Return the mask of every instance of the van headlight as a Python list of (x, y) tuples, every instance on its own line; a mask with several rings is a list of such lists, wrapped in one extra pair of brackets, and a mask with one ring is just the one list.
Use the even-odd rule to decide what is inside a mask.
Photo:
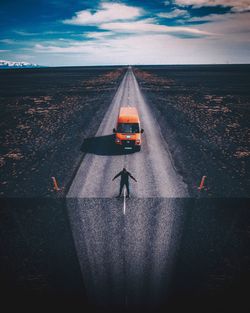
[(115, 142), (117, 143), (121, 143), (121, 140), (117, 138), (116, 138)]

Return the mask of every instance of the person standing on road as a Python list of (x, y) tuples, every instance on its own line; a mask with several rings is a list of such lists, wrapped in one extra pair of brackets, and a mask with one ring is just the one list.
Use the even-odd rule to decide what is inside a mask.
[(125, 167), (124, 167), (122, 171), (120, 171), (117, 175), (116, 174), (112, 180), (113, 182), (117, 177), (121, 176), (120, 185), (120, 190), (118, 198), (119, 197), (120, 197), (124, 186), (125, 184), (127, 191), (127, 196), (125, 197), (129, 198), (129, 177), (133, 179), (136, 183), (138, 181), (132, 176), (130, 172), (127, 171)]

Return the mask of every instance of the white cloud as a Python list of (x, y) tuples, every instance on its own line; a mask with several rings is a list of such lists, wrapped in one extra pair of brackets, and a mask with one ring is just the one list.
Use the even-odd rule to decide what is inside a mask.
[(166, 12), (159, 13), (158, 16), (163, 18), (172, 19), (170, 18), (185, 17), (189, 17), (189, 13), (185, 10), (177, 9), (174, 10), (166, 13)]
[[(100, 31), (82, 33), (83, 40), (75, 40), (71, 38), (60, 40), (33, 43), (34, 49), (27, 49), (36, 55), (36, 63), (41, 64), (50, 59), (52, 64), (78, 65), (119, 64), (140, 64), (207, 63), (239, 62), (249, 62), (250, 35), (250, 13), (243, 13), (232, 12), (225, 14), (212, 14), (205, 17), (192, 17), (188, 21), (210, 21), (198, 26), (170, 26), (158, 24), (157, 18), (143, 19), (143, 13), (139, 8), (131, 7), (118, 3), (104, 2), (96, 12), (85, 10), (83, 15), (77, 15), (70, 20), (69, 24), (82, 25), (96, 25)], [(121, 12), (113, 11), (115, 5), (136, 9), (132, 11)], [(184, 16), (187, 11), (183, 9), (176, 9), (166, 14), (176, 14), (176, 17)], [(188, 0), (197, 3), (206, 3), (210, 1), (203, 0)], [(175, 0), (184, 3), (189, 1), (187, 0)], [(188, 40), (183, 40), (182, 37), (188, 37)], [(214, 0), (218, 2), (223, 0)]]
[(91, 12), (91, 10), (85, 10), (76, 12), (76, 15), (70, 19), (67, 19), (63, 21), (64, 24), (79, 25), (94, 25), (109, 22), (123, 20), (132, 20), (136, 18), (141, 16), (143, 12), (142, 9), (135, 7), (119, 3), (102, 2), (99, 9), (95, 12)]
[(1, 39), (0, 42), (6, 44), (13, 44), (16, 42), (14, 40), (10, 39)]
[(80, 45), (80, 43), (77, 45), (73, 44), (65, 46), (48, 45), (42, 44), (36, 44), (35, 46), (35, 50), (36, 52), (51, 53), (58, 53), (56, 54), (64, 53), (62, 54), (69, 53), (73, 54), (75, 53), (79, 54), (80, 53), (91, 53), (93, 49), (93, 46), (88, 45), (81, 43)]
[(14, 30), (14, 34), (15, 33), (21, 36), (31, 36), (38, 35), (38, 33), (29, 32), (18, 30)]
[(188, 6), (190, 5), (195, 7), (212, 6), (210, 7), (216, 6), (231, 7), (233, 12), (240, 12), (249, 11), (250, 9), (250, 0), (175, 0), (175, 2), (177, 5), (184, 6)]
[(144, 19), (146, 20), (142, 20), (134, 22), (126, 23), (127, 22), (122, 23), (118, 22), (110, 23), (104, 23), (100, 25), (100, 28), (106, 30), (117, 32), (126, 33), (167, 33), (176, 35), (180, 35), (185, 34), (183, 35), (198, 36), (202, 36), (215, 35), (211, 33), (204, 30), (200, 30), (196, 28), (190, 27), (170, 26), (154, 24), (154, 19)]
[[(250, 48), (246, 44), (250, 42), (250, 22), (249, 24), (250, 16), (250, 12), (244, 14), (240, 13), (236, 13), (232, 14), (229, 13), (224, 15), (225, 18), (222, 17), (221, 19), (216, 15), (212, 16), (211, 19), (215, 19), (211, 23), (199, 25), (200, 29), (206, 30), (210, 32), (215, 32), (219, 30), (220, 33), (223, 34), (220, 38), (221, 41), (227, 42), (227, 46), (232, 46), (237, 42), (245, 43), (248, 50)], [(249, 50), (248, 53), (250, 56)]]
[(114, 33), (110, 31), (103, 31), (101, 32), (90, 32), (83, 34), (84, 37), (92, 39), (101, 39), (112, 36), (113, 34), (114, 36)]
[(34, 57), (33, 55), (19, 54), (14, 54), (13, 57), (14, 55), (16, 59), (28, 61), (32, 62), (30, 61), (35, 58)]
[(211, 22), (222, 21), (227, 20), (233, 17), (234, 14), (232, 13), (228, 13), (224, 14), (212, 14), (200, 17), (193, 17), (188, 20), (190, 22)]
[(242, 43), (237, 42), (234, 46), (230, 38), (230, 49), (225, 49), (225, 43), (220, 40), (210, 41), (204, 38), (189, 39), (188, 41), (165, 34), (131, 34), (131, 36), (100, 41), (82, 42), (75, 42), (71, 45), (63, 47), (41, 45), (37, 45), (34, 52), (41, 65), (41, 58), (45, 55), (50, 58), (52, 64), (80, 65), (131, 64), (184, 64), (207, 63), (223, 63), (228, 61), (233, 62), (249, 62), (249, 55), (244, 55), (241, 53), (242, 49)]
[[(87, 10), (76, 12), (76, 15), (72, 18), (68, 20), (64, 20), (62, 23), (76, 25), (96, 25), (99, 29), (108, 32), (89, 32), (85, 37), (92, 39), (100, 39), (104, 37), (109, 37), (116, 34), (132, 34), (137, 33), (146, 34), (153, 33), (164, 34), (168, 33), (176, 36), (193, 37), (207, 36), (212, 34), (206, 31), (202, 31), (197, 28), (190, 27), (167, 26), (158, 24), (156, 18), (141, 19), (137, 20), (140, 16), (141, 17), (146, 13), (139, 8), (126, 5), (120, 3), (102, 2), (98, 10), (94, 12)], [(176, 9), (168, 13), (159, 13), (159, 17), (169, 18), (176, 17), (189, 17), (187, 10)]]

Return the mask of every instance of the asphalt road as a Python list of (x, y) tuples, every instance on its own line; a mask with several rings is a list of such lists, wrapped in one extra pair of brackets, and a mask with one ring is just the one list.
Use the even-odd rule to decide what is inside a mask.
[[(187, 187), (175, 169), (168, 150), (167, 143), (163, 137), (157, 123), (144, 100), (132, 70), (129, 68), (94, 138), (86, 139), (82, 148), (86, 153), (67, 195), (67, 206), (73, 235), (86, 289), (90, 303), (99, 307), (150, 308), (154, 309), (164, 301), (170, 280), (172, 267), (181, 234), (185, 203), (184, 198), (188, 197)], [(142, 127), (145, 131), (143, 138), (142, 151), (133, 153), (121, 153), (114, 149), (112, 130), (116, 125), (116, 120), (120, 106), (136, 106), (140, 115)], [(125, 166), (136, 178), (138, 183), (131, 181), (131, 198), (127, 200), (124, 198), (116, 199), (119, 188), (119, 180), (111, 181), (115, 174)]]
[[(175, 169), (168, 150), (167, 143), (162, 134), (157, 122), (151, 113), (150, 109), (145, 102), (141, 93), (132, 69), (128, 70), (96, 134), (95, 138), (85, 140), (85, 144), (83, 144), (83, 149), (86, 153), (68, 193), (68, 197), (97, 198), (112, 198), (117, 195), (119, 184), (117, 180), (112, 183), (112, 178), (125, 166), (139, 182), (137, 183), (131, 182), (131, 193), (132, 197), (140, 198), (151, 197), (187, 197), (187, 188), (182, 179)], [(119, 109), (122, 106), (136, 106), (140, 116), (142, 129), (144, 127), (142, 150), (136, 153), (120, 152), (114, 148), (112, 130), (116, 125)]]

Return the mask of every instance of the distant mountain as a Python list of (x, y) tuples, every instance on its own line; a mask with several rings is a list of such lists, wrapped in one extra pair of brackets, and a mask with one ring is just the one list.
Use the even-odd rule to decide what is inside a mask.
[(0, 69), (5, 68), (3, 69), (10, 68), (32, 68), (43, 67), (37, 64), (33, 64), (26, 62), (10, 61), (4, 60), (0, 60)]

